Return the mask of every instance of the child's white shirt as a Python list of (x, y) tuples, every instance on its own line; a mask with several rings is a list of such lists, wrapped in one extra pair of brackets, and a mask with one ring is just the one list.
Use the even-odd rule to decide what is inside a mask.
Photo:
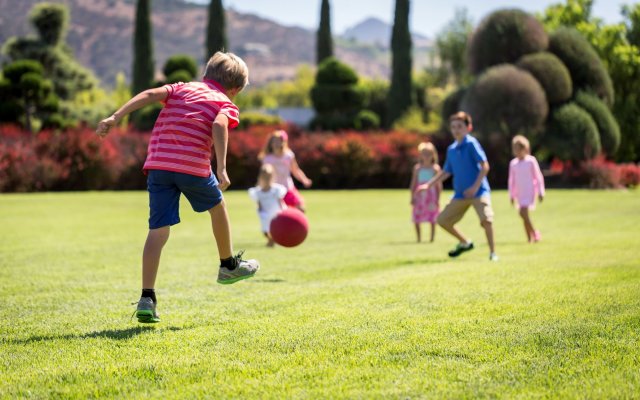
[(249, 196), (260, 205), (260, 212), (270, 215), (276, 213), (282, 209), (281, 201), (285, 196), (287, 192), (287, 188), (280, 184), (274, 183), (269, 190), (265, 191), (261, 187), (257, 186), (249, 189)]

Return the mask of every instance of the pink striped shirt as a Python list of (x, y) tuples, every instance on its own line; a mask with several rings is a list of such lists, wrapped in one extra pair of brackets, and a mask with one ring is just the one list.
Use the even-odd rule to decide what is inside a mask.
[(220, 112), (229, 118), (229, 128), (237, 127), (239, 120), (239, 110), (225, 94), (221, 85), (214, 81), (206, 79), (202, 82), (177, 83), (164, 86), (168, 94), (164, 103), (165, 105), (155, 123), (148, 147), (148, 153), (143, 169), (145, 173), (149, 170), (161, 170), (177, 172), (204, 177), (211, 176), (212, 123)]

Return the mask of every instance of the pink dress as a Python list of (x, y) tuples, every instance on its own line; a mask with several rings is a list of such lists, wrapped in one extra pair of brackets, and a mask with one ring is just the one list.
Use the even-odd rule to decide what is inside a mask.
[(284, 201), (286, 205), (294, 207), (302, 205), (303, 201), (302, 197), (297, 190), (291, 176), (291, 165), (295, 157), (294, 153), (290, 150), (286, 150), (281, 157), (273, 154), (269, 154), (265, 155), (262, 161), (263, 164), (271, 164), (275, 171), (275, 182), (287, 188), (287, 192), (284, 198)]
[(508, 184), (510, 198), (516, 200), (520, 207), (526, 207), (533, 208), (535, 205), (535, 200), (538, 195), (544, 196), (545, 192), (544, 179), (535, 156), (527, 155), (522, 160), (515, 158), (510, 162)]
[[(419, 191), (415, 193), (415, 200), (413, 205), (412, 218), (414, 223), (420, 223), (424, 222), (435, 223), (439, 213), (439, 196), (436, 187), (431, 187), (425, 191)], [(429, 181), (435, 174), (435, 170), (432, 168), (419, 167), (417, 174), (417, 185), (420, 185)]]

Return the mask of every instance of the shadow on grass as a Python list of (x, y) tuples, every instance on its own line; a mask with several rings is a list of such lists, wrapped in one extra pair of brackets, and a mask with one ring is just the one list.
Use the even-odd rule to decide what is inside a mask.
[(258, 278), (254, 278), (248, 281), (251, 283), (278, 283), (287, 282), (283, 279), (278, 278), (262, 279)]
[(412, 265), (433, 264), (438, 264), (445, 263), (451, 261), (451, 259), (449, 258), (428, 258), (420, 259), (422, 258), (418, 258), (416, 259), (412, 259), (408, 260), (400, 261), (395, 264), (403, 266), (406, 265)]
[(22, 339), (8, 339), (6, 343), (13, 344), (27, 344), (36, 342), (60, 340), (86, 339), (91, 338), (103, 338), (115, 340), (125, 340), (130, 339), (138, 335), (156, 331), (160, 332), (165, 331), (176, 331), (184, 329), (180, 327), (165, 327), (158, 329), (151, 326), (139, 326), (125, 329), (112, 329), (99, 331), (95, 331), (82, 334), (50, 335), (36, 335)]

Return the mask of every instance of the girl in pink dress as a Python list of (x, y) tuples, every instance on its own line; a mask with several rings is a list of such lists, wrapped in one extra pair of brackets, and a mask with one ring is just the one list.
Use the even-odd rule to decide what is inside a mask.
[(287, 190), (284, 200), (285, 204), (290, 207), (295, 207), (304, 212), (304, 200), (296, 188), (292, 179), (292, 175), (298, 180), (307, 188), (311, 186), (312, 182), (299, 167), (294, 154), (288, 147), (288, 134), (283, 130), (279, 130), (272, 133), (259, 157), (263, 164), (271, 164), (275, 171), (275, 182), (284, 186)]
[(535, 208), (536, 195), (542, 203), (545, 193), (544, 179), (537, 161), (535, 157), (530, 154), (530, 145), (528, 140), (524, 136), (518, 135), (512, 139), (512, 150), (515, 157), (510, 163), (509, 168), (509, 172), (508, 185), (511, 203), (517, 202), (519, 209), (519, 213), (523, 220), (526, 233), (529, 242), (538, 242), (541, 238), (540, 232), (534, 229), (529, 214), (529, 210)]
[(417, 188), (422, 184), (427, 182), (441, 169), (438, 163), (438, 156), (435, 147), (432, 143), (422, 143), (418, 146), (419, 156), (419, 161), (414, 167), (410, 186), (411, 196), (411, 205), (413, 206), (412, 217), (415, 227), (417, 238), (417, 242), (421, 242), (421, 233), (420, 224), (426, 222), (431, 223), (431, 234), (430, 241), (434, 242), (436, 221), (439, 214), (439, 199), (442, 188), (442, 184), (435, 185), (427, 190), (418, 191)]

